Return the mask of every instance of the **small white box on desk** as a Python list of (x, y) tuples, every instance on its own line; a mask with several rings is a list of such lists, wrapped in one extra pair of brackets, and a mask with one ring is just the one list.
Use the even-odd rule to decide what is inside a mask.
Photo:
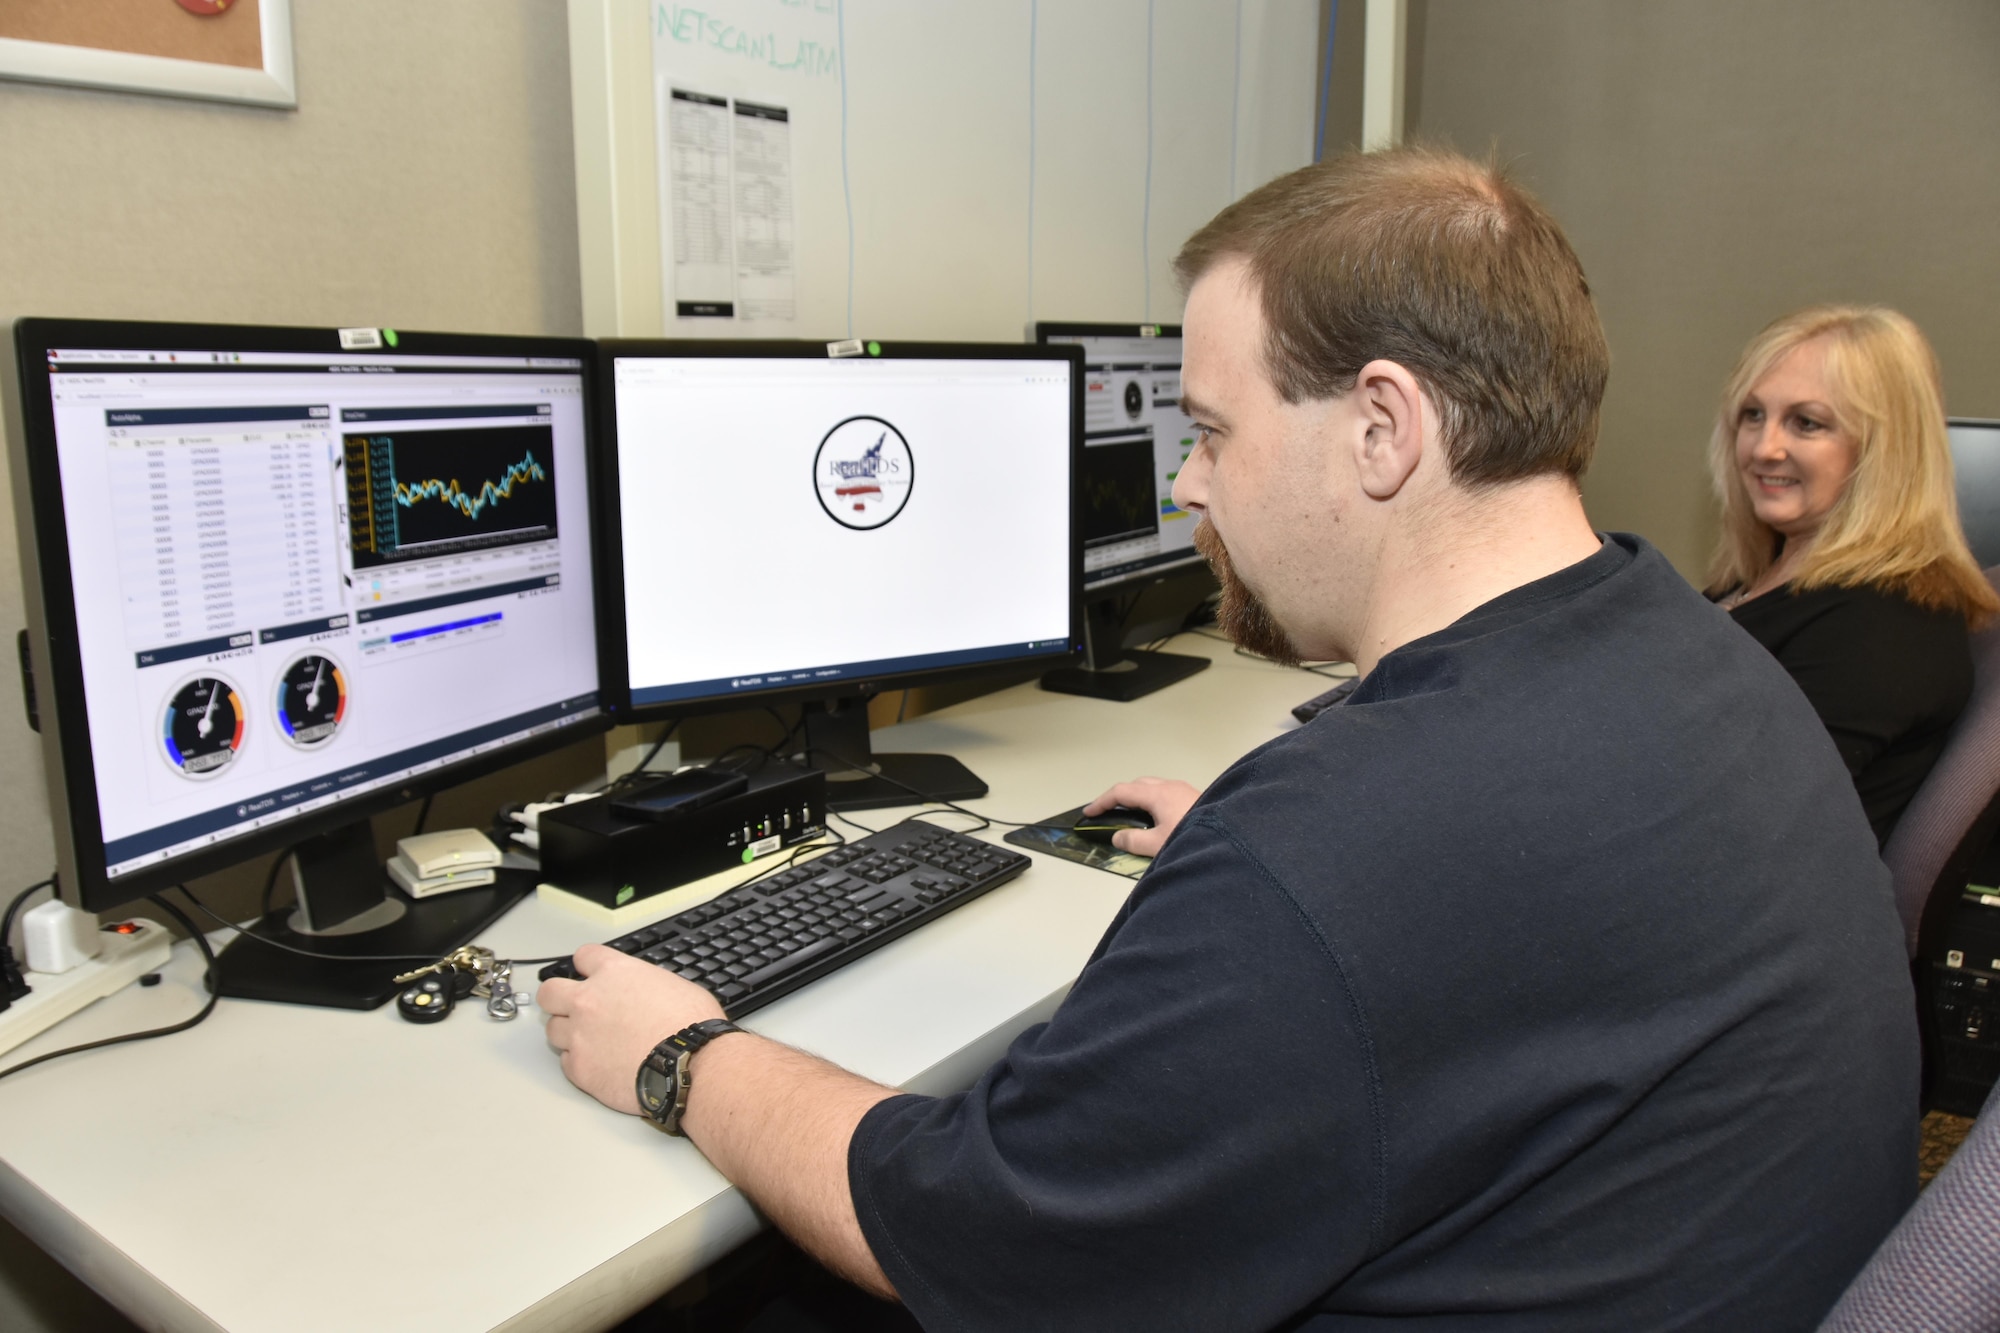
[(398, 854), (388, 862), (388, 873), (414, 899), (449, 891), (492, 884), (497, 878), (495, 871), (503, 862), (503, 852), (477, 830), (461, 829), (407, 837), (398, 842)]

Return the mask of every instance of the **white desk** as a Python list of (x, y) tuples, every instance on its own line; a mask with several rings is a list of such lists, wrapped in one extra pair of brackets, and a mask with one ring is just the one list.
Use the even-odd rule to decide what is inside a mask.
[[(435, 1027), (403, 1023), (390, 1005), (368, 1014), (225, 1000), (205, 1023), (185, 1033), (66, 1058), (0, 1082), (0, 1211), (144, 1328), (329, 1333), (609, 1327), (740, 1243), (760, 1226), (748, 1204), (688, 1144), (605, 1109), (568, 1085), (545, 1042), (536, 1009), (510, 1024), (491, 1021), (476, 1003)], [(935, 1093), (966, 1087), (1021, 1030), (1052, 1012), (1129, 889), (1129, 881), (1040, 854), (1025, 875), (860, 962), (756, 1013), (745, 1024), (890, 1085)], [(1120, 704), (1056, 695), (1023, 685), (876, 734), (877, 749), (952, 752), (988, 782), (993, 794), (971, 806), (1009, 820), (1034, 821), (1081, 802), (1119, 780), (1148, 773), (1206, 783), (1245, 751), (1293, 725), (1287, 711), (1326, 682), (1242, 657), (1214, 639), (1183, 635), (1173, 650), (1211, 656), (1213, 668), (1141, 702)], [(183, 943), (162, 985), (113, 995), (3, 1060), (178, 1020), (199, 1007), (200, 956)], [(505, 958), (557, 955), (610, 932), (530, 898), (481, 939)], [(860, 814), (878, 828), (903, 812)]]

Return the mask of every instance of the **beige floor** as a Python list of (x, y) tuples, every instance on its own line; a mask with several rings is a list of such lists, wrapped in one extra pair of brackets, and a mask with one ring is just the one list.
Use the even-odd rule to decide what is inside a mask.
[(1935, 1111), (1924, 1116), (1919, 1161), (1919, 1186), (1925, 1188), (1950, 1159), (1964, 1140), (1973, 1123), (1973, 1119)]

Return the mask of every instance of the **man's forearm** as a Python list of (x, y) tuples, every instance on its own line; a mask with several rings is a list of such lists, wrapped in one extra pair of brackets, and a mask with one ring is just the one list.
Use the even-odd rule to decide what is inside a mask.
[(748, 1033), (715, 1041), (696, 1056), (684, 1131), (711, 1162), (746, 1194), (777, 1226), (832, 1271), (878, 1295), (894, 1300), (897, 1296), (861, 1232), (848, 1182), (847, 1153), (852, 1134), (869, 1107), (897, 1093), (781, 1044)]

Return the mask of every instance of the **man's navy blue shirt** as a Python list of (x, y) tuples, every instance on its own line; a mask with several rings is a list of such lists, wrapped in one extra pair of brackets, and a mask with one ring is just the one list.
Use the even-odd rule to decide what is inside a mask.
[(850, 1145), (849, 1176), (863, 1233), (906, 1304), (932, 1330), (1770, 1330), (1811, 1329), (1911, 1200), (1915, 1174), (1917, 1045), (1909, 978), (1886, 871), (1848, 775), (1818, 718), (1779, 665), (1640, 539), (1614, 535), (1588, 560), (1507, 594), (1384, 658), (1348, 703), (1248, 755), (1212, 784), (1140, 883), (1051, 1022), (1031, 1030), (965, 1095), (885, 1100), (865, 1117)]

